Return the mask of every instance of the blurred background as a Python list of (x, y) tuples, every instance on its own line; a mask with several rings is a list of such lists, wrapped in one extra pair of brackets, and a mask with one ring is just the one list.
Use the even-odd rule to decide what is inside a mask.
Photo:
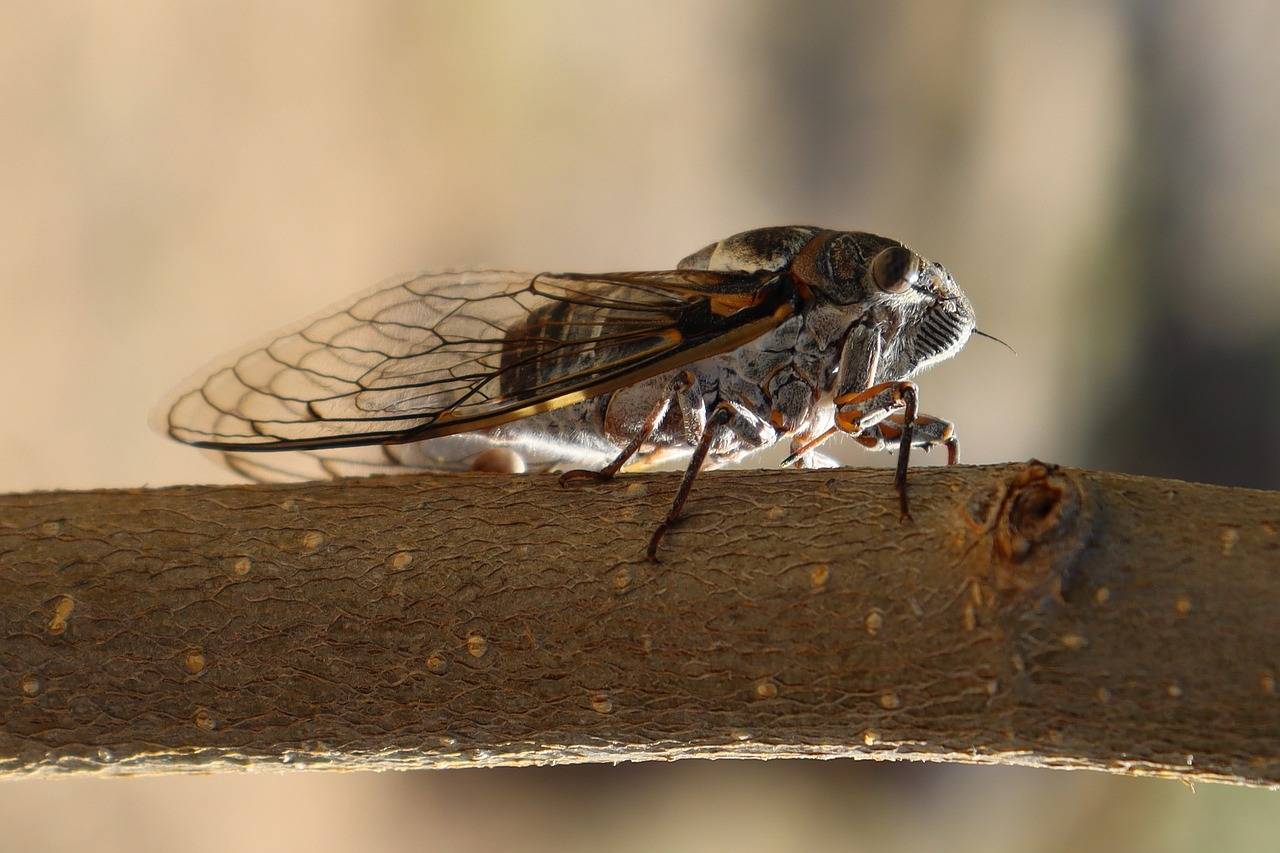
[[(1280, 50), (1280, 5), (1271, 0), (1079, 2), (1021, 0), (522, 2), (67, 2), (6, 5), (0, 42), (0, 372), (0, 491), (233, 481), (229, 472), (147, 430), (147, 412), (175, 384), (215, 355), (400, 271), (473, 266), (590, 271), (665, 268), (703, 244), (751, 226), (794, 223), (872, 230), (899, 238), (948, 266), (976, 304), (982, 328), (1009, 341), (1017, 356), (983, 339), (921, 379), (924, 409), (957, 421), (966, 461), (1042, 460), (1236, 485), (1280, 488)], [(420, 849), (1128, 850), (1273, 849), (1280, 825), (1275, 793), (1064, 772), (843, 762), (685, 763), (662, 765), (368, 775), (272, 775), (8, 782), (0, 788), (1, 850), (113, 850)], [(845, 449), (850, 464), (892, 462)]]

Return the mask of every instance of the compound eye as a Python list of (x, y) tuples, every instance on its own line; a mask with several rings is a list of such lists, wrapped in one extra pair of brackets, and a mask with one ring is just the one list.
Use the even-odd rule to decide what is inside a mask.
[(873, 258), (870, 267), (871, 277), (877, 288), (883, 292), (897, 294), (903, 293), (914, 285), (920, 276), (920, 257), (904, 246), (895, 246), (884, 249)]

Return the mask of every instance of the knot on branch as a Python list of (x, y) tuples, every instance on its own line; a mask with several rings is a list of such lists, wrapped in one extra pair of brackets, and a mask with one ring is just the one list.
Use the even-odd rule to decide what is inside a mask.
[(1057, 466), (1031, 460), (1025, 466), (975, 492), (964, 506), (965, 523), (980, 540), (990, 538), (990, 559), (981, 560), (979, 575), (992, 582), (997, 591), (1007, 595), (1016, 595), (1050, 586), (1054, 594), (1061, 595), (1070, 582), (1076, 557), (1088, 542), (1092, 528), (1092, 509), (1084, 483), (1073, 474)]

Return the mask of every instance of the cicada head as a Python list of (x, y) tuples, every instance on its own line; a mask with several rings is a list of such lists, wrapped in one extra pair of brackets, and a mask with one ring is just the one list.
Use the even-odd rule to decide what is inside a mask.
[(955, 355), (967, 342), (976, 327), (976, 316), (971, 303), (949, 272), (939, 263), (921, 260), (925, 266), (923, 276), (926, 280), (917, 300), (903, 311), (905, 325), (901, 334), (901, 352), (899, 360), (907, 377)]
[(881, 375), (904, 379), (956, 354), (964, 345), (977, 325), (973, 307), (950, 273), (939, 263), (929, 261), (898, 241), (865, 232), (822, 232), (814, 236), (795, 256), (791, 268), (798, 285), (810, 293), (814, 302), (843, 309), (852, 320), (880, 327), (885, 347), (881, 357)]

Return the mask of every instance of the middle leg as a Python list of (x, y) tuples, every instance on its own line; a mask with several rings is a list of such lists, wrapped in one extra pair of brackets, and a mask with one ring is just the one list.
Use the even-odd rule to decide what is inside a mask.
[(648, 559), (655, 563), (658, 545), (668, 531), (682, 515), (684, 506), (697, 476), (703, 468), (708, 455), (712, 456), (712, 467), (734, 461), (744, 454), (771, 444), (777, 438), (773, 427), (747, 405), (721, 400), (712, 411), (687, 467), (676, 495), (668, 514), (652, 535), (647, 552)]
[(910, 520), (906, 478), (918, 409), (918, 388), (911, 381), (893, 381), (876, 384), (862, 391), (848, 393), (835, 398), (836, 407), (835, 428), (856, 437), (896, 412), (901, 414), (901, 431), (899, 441), (899, 452), (894, 483), (898, 493), (902, 520)]

